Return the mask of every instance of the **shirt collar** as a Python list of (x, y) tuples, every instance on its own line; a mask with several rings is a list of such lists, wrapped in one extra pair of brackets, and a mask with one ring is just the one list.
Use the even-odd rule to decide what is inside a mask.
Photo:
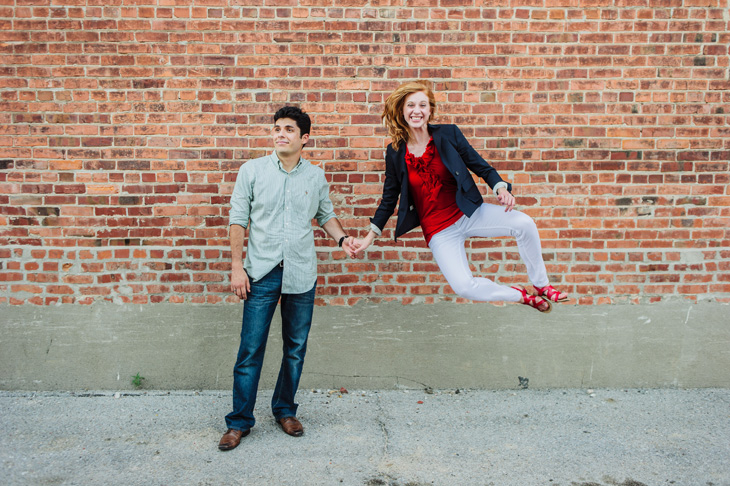
[[(270, 156), (271, 161), (276, 165), (279, 170), (286, 172), (281, 163), (275, 150), (273, 151)], [(290, 173), (296, 172), (306, 161), (305, 159), (300, 156), (300, 158), (297, 164)]]

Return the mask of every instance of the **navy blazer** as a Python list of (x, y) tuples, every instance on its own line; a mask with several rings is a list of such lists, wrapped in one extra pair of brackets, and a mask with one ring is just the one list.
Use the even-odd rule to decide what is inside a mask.
[[(492, 188), (499, 182), (503, 181), (496, 170), (492, 167), (474, 150), (456, 125), (446, 124), (444, 125), (428, 125), (429, 132), (433, 138), (436, 150), (445, 166), (456, 180), (458, 188), (456, 195), (456, 202), (459, 209), (469, 218), (484, 201), (469, 171), (482, 178)], [(395, 234), (395, 239), (420, 225), (420, 220), (410, 195), (407, 168), (405, 160), (406, 146), (405, 141), (396, 152), (390, 143), (387, 148), (385, 160), (386, 164), (382, 200), (370, 222), (382, 230), (393, 213), (400, 196)], [(511, 192), (512, 186), (508, 183), (507, 190)]]

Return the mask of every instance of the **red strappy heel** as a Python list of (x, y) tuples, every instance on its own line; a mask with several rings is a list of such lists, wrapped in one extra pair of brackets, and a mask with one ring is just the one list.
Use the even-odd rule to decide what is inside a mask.
[(545, 297), (552, 302), (564, 302), (568, 300), (567, 294), (564, 298), (559, 298), (561, 292), (550, 285), (543, 287), (539, 287), (533, 286), (536, 291), (538, 296)]
[[(525, 288), (521, 286), (512, 286), (512, 288), (521, 292), (524, 305), (527, 305), (532, 307), (543, 313), (548, 313), (552, 311), (552, 306), (550, 301), (540, 296), (536, 296), (529, 294)], [(541, 309), (543, 303), (547, 304), (547, 308)]]

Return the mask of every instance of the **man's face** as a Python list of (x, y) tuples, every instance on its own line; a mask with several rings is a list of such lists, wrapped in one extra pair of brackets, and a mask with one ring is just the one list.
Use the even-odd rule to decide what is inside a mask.
[(274, 142), (275, 150), (278, 154), (286, 156), (295, 154), (300, 152), (309, 139), (309, 134), (301, 135), (301, 131), (294, 120), (289, 118), (281, 118), (276, 121), (272, 130), (272, 137)]

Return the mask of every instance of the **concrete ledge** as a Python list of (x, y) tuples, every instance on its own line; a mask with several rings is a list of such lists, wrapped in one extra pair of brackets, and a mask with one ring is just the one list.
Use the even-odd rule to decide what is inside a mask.
[[(674, 302), (652, 305), (590, 306), (556, 305), (551, 315), (542, 315), (525, 307), (443, 303), (405, 306), (397, 303), (317, 308), (301, 387), (373, 389), (408, 388), (517, 388), (519, 376), (528, 378), (530, 388), (583, 387), (730, 387), (730, 306), (711, 302), (695, 304)], [(131, 377), (139, 372), (145, 378), (144, 389), (229, 389), (239, 338), (242, 305), (201, 306), (161, 304), (143, 306), (104, 304), (89, 306), (3, 306), (0, 342), (0, 390), (27, 390), (132, 389)], [(273, 323), (260, 388), (273, 388), (281, 355), (280, 323), (278, 314)]]

